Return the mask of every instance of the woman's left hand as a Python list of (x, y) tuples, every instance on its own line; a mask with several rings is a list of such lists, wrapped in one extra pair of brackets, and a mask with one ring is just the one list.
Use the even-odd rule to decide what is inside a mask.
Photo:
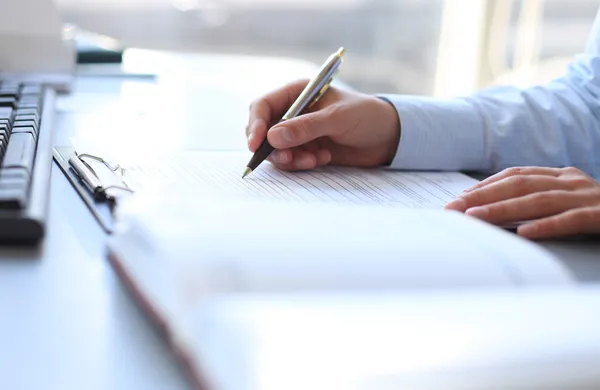
[(531, 239), (560, 237), (578, 234), (600, 233), (600, 183), (576, 168), (519, 167), (507, 169), (482, 181), (472, 188), (466, 191), (446, 206), (447, 209), (456, 210), (497, 225), (523, 222), (518, 228), (517, 233)]

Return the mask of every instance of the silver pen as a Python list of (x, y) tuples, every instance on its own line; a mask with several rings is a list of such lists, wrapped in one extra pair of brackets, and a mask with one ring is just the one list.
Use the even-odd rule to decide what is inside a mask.
[[(280, 122), (293, 118), (301, 114), (305, 109), (309, 108), (317, 102), (326, 93), (342, 62), (346, 50), (342, 46), (338, 51), (330, 56), (321, 67), (317, 75), (309, 82), (296, 100), (291, 106), (281, 119)], [(262, 143), (252, 157), (247, 166), (241, 178), (244, 178), (260, 165), (270, 154), (275, 149), (268, 143), (266, 136)]]

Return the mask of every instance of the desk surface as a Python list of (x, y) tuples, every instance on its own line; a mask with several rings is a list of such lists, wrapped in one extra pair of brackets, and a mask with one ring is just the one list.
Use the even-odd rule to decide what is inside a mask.
[[(104, 234), (55, 164), (53, 170), (48, 235), (40, 250), (4, 250), (0, 252), (0, 312), (4, 314), (0, 327), (0, 388), (37, 389), (184, 389), (187, 384), (159, 336), (130, 299), (104, 258)], [(194, 79), (197, 86), (193, 96), (186, 95), (175, 105), (184, 120), (193, 116), (201, 128), (195, 130), (195, 138), (174, 137), (170, 146), (193, 142), (206, 148), (224, 149), (245, 147), (244, 130), (248, 102), (262, 89), (268, 89), (292, 78), (302, 76), (312, 69), (303, 63), (286, 63), (288, 73), (273, 78), (272, 68), (259, 67), (271, 84), (253, 84), (239, 92), (214, 64), (220, 61), (227, 67), (244, 66), (239, 59), (223, 57), (196, 63), (203, 76)], [(82, 78), (76, 84), (74, 94), (60, 101), (56, 137), (57, 143), (64, 143), (74, 138), (85, 145), (107, 140), (106, 133), (112, 131), (126, 138), (127, 119), (115, 130), (106, 126), (114, 118), (104, 117), (107, 112), (116, 112), (116, 105), (125, 101), (134, 105), (139, 94), (155, 82), (151, 79), (140, 78), (132, 82), (113, 75), (104, 79)], [(542, 244), (555, 253), (584, 281), (600, 281), (600, 263), (597, 259), (600, 242), (551, 242)], [(231, 114), (226, 122), (220, 121), (222, 112), (204, 108), (201, 103), (216, 100), (222, 103)], [(239, 134), (216, 132), (220, 127), (240, 128)], [(177, 85), (166, 82), (166, 91), (174, 91)]]

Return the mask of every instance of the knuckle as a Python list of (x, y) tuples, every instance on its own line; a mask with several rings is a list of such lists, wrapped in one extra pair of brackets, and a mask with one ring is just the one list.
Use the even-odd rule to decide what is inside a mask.
[(572, 175), (573, 174), (581, 174), (582, 172), (578, 169), (574, 167), (570, 166), (572, 167), (565, 167), (560, 169), (561, 171), (561, 173)]
[(544, 209), (551, 207), (556, 204), (559, 200), (562, 193), (561, 191), (547, 191), (543, 192), (537, 193), (532, 196), (532, 200), (535, 205), (539, 208)]
[(311, 134), (314, 127), (314, 118), (310, 115), (303, 116), (298, 122), (296, 129), (291, 132), (294, 134), (293, 138), (299, 142), (306, 142), (311, 139)]
[(489, 206), (488, 207), (488, 217), (492, 219), (495, 219), (500, 218), (507, 215), (507, 214), (510, 210), (508, 205), (504, 203), (496, 203), (498, 204), (493, 204)]
[(510, 176), (515, 176), (524, 174), (523, 173), (523, 168), (521, 167), (511, 167), (506, 169), (506, 173)]
[(558, 231), (559, 229), (563, 227), (564, 221), (562, 221), (558, 218), (549, 218), (538, 222), (540, 230), (541, 230), (547, 233), (550, 233)]
[(575, 189), (584, 188), (589, 186), (593, 184), (593, 180), (590, 178), (586, 176), (578, 175), (579, 176), (574, 176), (564, 179), (568, 187), (571, 188)]
[(286, 171), (290, 171), (291, 169), (290, 165), (288, 164), (280, 163), (275, 161), (269, 160), (274, 167), (278, 169)]
[[(587, 217), (585, 211), (580, 209), (576, 209), (565, 212), (561, 221), (565, 226), (570, 226), (572, 231), (574, 229), (571, 228), (584, 224)], [(557, 225), (559, 224), (559, 221), (552, 221)]]
[(593, 224), (597, 225), (595, 226), (600, 226), (600, 207), (595, 207), (589, 210), (589, 214)]
[[(510, 185), (517, 189), (520, 193), (527, 189), (531, 182), (530, 178), (524, 175), (520, 174), (516, 174), (506, 180), (509, 181)], [(517, 168), (515, 169), (519, 169), (521, 168)]]
[(349, 103), (345, 102), (337, 102), (339, 103), (329, 105), (327, 108), (327, 113), (330, 117), (334, 118), (335, 117), (343, 117), (348, 113), (350, 108), (351, 108)]
[(582, 209), (578, 209), (573, 212), (573, 222), (579, 224), (586, 226), (600, 225), (600, 212), (599, 214), (600, 209), (596, 208), (584, 208)]
[(479, 190), (473, 190), (475, 191), (469, 193), (463, 197), (467, 207), (471, 207), (480, 205), (484, 204), (486, 200), (486, 196), (485, 191)]
[(469, 198), (467, 201), (468, 204), (481, 204), (483, 201), (485, 197), (485, 194), (481, 191), (477, 191), (472, 193), (467, 197)]

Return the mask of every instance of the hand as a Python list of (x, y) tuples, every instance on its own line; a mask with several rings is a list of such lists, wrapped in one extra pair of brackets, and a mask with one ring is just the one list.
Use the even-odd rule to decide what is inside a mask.
[(280, 169), (291, 170), (306, 170), (328, 164), (372, 167), (391, 163), (398, 145), (400, 133), (400, 125), (398, 115), (394, 107), (385, 101), (373, 96), (341, 90), (332, 86), (319, 101), (307, 113), (278, 124), (277, 123), (305, 87), (308, 81), (297, 81), (272, 92), (252, 103), (247, 130), (248, 144), (250, 151), (255, 152), (266, 136), (271, 145), (276, 149), (270, 156), (268, 160)]
[(579, 234), (600, 233), (600, 184), (577, 168), (556, 168), (526, 167), (524, 168), (510, 168), (490, 177), (468, 190), (446, 206), (447, 209), (456, 210), (495, 224), (502, 224), (527, 221), (518, 227), (517, 233), (528, 238), (549, 238)]

